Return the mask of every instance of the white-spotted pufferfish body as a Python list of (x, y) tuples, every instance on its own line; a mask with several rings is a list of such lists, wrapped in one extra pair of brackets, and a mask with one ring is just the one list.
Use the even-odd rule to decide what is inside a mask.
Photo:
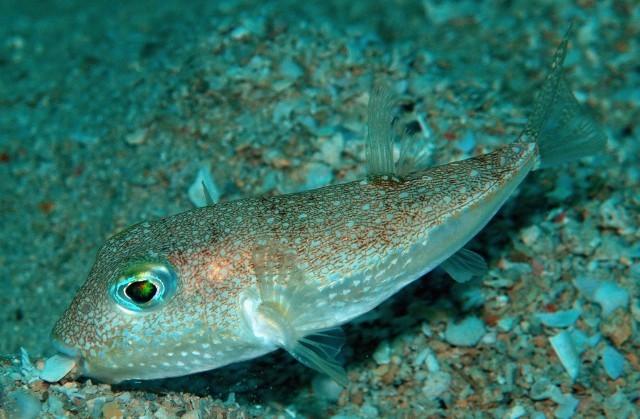
[(176, 376), (207, 370), (259, 356), (282, 347), (301, 362), (329, 375), (344, 386), (349, 381), (335, 357), (342, 343), (339, 326), (377, 306), (400, 289), (451, 258), (470, 267), (479, 263), (461, 247), (483, 228), (530, 170), (589, 155), (603, 147), (606, 139), (581, 113), (561, 74), (566, 49), (566, 36), (555, 57), (552, 71), (545, 82), (527, 126), (518, 140), (485, 155), (400, 176), (393, 168), (390, 116), (384, 93), (373, 91), (369, 114), (368, 175), (367, 179), (288, 195), (240, 200), (199, 208), (157, 221), (137, 224), (109, 239), (101, 250), (87, 280), (51, 334), (55, 347), (66, 356), (78, 360), (83, 374), (108, 382)]

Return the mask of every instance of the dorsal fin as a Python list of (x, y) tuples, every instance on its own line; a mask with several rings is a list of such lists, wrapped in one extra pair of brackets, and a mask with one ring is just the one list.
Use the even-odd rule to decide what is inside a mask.
[(394, 143), (396, 139), (396, 127), (398, 119), (394, 112), (394, 104), (399, 100), (393, 89), (387, 84), (383, 82), (376, 82), (370, 96), (368, 107), (368, 132), (366, 144), (367, 175), (371, 177), (380, 176), (387, 176), (395, 178), (401, 178), (417, 168), (419, 164), (423, 163), (430, 155), (426, 137), (421, 136), (423, 141), (418, 141), (418, 136), (411, 132), (405, 130), (400, 143), (400, 153), (398, 161), (393, 160)]
[(396, 96), (392, 89), (386, 84), (381, 82), (376, 82), (370, 95), (368, 107), (368, 132), (365, 149), (366, 149), (367, 173), (368, 176), (395, 176), (396, 172), (393, 155), (393, 143), (395, 136), (395, 123), (396, 119), (393, 114), (393, 104), (396, 99)]

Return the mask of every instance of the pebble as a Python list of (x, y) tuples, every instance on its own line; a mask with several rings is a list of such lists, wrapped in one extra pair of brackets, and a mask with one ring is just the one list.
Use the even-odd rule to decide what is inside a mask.
[(107, 418), (118, 417), (124, 417), (124, 415), (117, 402), (111, 401), (113, 402), (108, 402), (103, 405), (101, 411), (103, 416)]
[(432, 374), (429, 374), (422, 389), (423, 394), (430, 400), (434, 400), (448, 390), (451, 384), (451, 374), (444, 372), (436, 372)]
[(607, 374), (610, 378), (615, 380), (620, 377), (624, 369), (624, 357), (615, 349), (610, 346), (606, 346), (602, 352), (602, 358), (605, 370)]
[(9, 400), (5, 408), (8, 413), (8, 418), (16, 418), (27, 419), (39, 417), (41, 410), (41, 402), (37, 399), (26, 392), (22, 391), (18, 391), (8, 395)]
[(604, 281), (587, 278), (578, 278), (574, 280), (574, 284), (579, 291), (584, 294), (587, 299), (600, 305), (601, 309), (601, 316), (605, 318), (617, 309), (621, 307), (628, 307), (630, 298), (628, 291), (611, 282)]
[(549, 340), (561, 363), (573, 381), (576, 379), (579, 373), (580, 361), (580, 356), (569, 333), (563, 330), (563, 331), (556, 335), (549, 338)]
[(599, 330), (603, 335), (607, 337), (618, 347), (624, 344), (629, 339), (632, 334), (633, 329), (632, 325), (633, 321), (629, 313), (621, 309), (614, 312), (611, 316), (609, 316), (602, 321), (599, 326)]
[(339, 167), (340, 163), (342, 159), (342, 153), (344, 149), (344, 137), (342, 133), (339, 132), (326, 139), (321, 145), (320, 153), (322, 158), (323, 162), (332, 167)]
[(515, 320), (513, 318), (509, 317), (505, 317), (499, 319), (496, 324), (497, 327), (500, 332), (505, 333), (511, 331), (515, 324)]
[(461, 140), (456, 144), (456, 148), (461, 151), (466, 153), (470, 152), (475, 148), (477, 141), (475, 133), (471, 130), (467, 130), (465, 134)]
[(564, 328), (573, 325), (581, 315), (581, 311), (574, 309), (559, 311), (552, 313), (540, 313), (536, 314), (536, 318), (537, 318), (545, 325), (551, 327), (560, 328)]
[(552, 399), (559, 405), (555, 412), (555, 417), (561, 419), (569, 418), (573, 417), (574, 413), (580, 402), (576, 397), (569, 393), (565, 394), (561, 394), (558, 389), (558, 393)]
[(317, 374), (312, 380), (311, 384), (313, 389), (314, 395), (318, 398), (333, 403), (337, 402), (343, 390), (343, 388), (332, 379), (324, 374)]
[(142, 128), (134, 131), (130, 133), (125, 136), (125, 142), (130, 145), (140, 145), (144, 143), (147, 138), (148, 134), (148, 130), (146, 128)]
[(452, 345), (466, 347), (475, 346), (486, 333), (485, 325), (482, 320), (474, 316), (470, 316), (458, 323), (450, 322), (447, 326), (445, 332), (445, 341)]
[(392, 350), (390, 345), (388, 341), (384, 341), (378, 345), (372, 356), (378, 365), (387, 365), (390, 361)]
[(333, 179), (333, 173), (331, 167), (323, 163), (313, 162), (307, 165), (307, 172), (306, 181), (304, 187), (307, 189), (313, 189), (325, 186), (331, 183)]
[(56, 382), (63, 378), (66, 374), (70, 372), (76, 364), (76, 361), (70, 358), (60, 355), (55, 355), (50, 358), (46, 360), (44, 369), (41, 371), (40, 376), (41, 379), (48, 382)]
[(523, 406), (519, 405), (516, 405), (508, 411), (506, 417), (510, 419), (517, 419), (526, 415), (526, 410)]
[(535, 225), (529, 227), (522, 230), (520, 234), (520, 238), (525, 245), (530, 246), (534, 244), (539, 238), (542, 233), (539, 227)]
[(638, 411), (632, 404), (627, 396), (623, 392), (620, 388), (616, 393), (606, 399), (603, 404), (605, 415), (609, 418), (626, 418), (637, 417)]

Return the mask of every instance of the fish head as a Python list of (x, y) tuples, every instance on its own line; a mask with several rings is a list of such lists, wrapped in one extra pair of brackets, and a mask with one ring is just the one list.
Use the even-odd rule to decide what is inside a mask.
[(220, 286), (211, 286), (211, 266), (216, 267), (216, 262), (204, 264), (193, 250), (181, 248), (181, 240), (162, 221), (137, 224), (110, 238), (101, 249), (86, 281), (52, 331), (51, 338), (54, 347), (66, 356), (77, 360), (82, 374), (110, 383), (115, 383), (131, 379), (150, 379), (184, 375), (214, 368), (245, 358), (253, 357), (250, 349), (243, 345), (234, 302), (234, 294), (224, 287), (231, 282), (218, 277)]

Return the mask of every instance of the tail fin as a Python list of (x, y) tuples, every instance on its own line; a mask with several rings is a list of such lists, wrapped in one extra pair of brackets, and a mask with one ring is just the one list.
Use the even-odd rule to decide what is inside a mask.
[(583, 110), (572, 93), (564, 77), (563, 70), (563, 65), (567, 50), (568, 39), (571, 31), (571, 27), (565, 35), (562, 42), (555, 53), (551, 69), (534, 104), (534, 108), (525, 127), (524, 134), (537, 142), (538, 150), (538, 162), (535, 169), (549, 167), (597, 153), (605, 148), (607, 137), (594, 122), (583, 114)]

